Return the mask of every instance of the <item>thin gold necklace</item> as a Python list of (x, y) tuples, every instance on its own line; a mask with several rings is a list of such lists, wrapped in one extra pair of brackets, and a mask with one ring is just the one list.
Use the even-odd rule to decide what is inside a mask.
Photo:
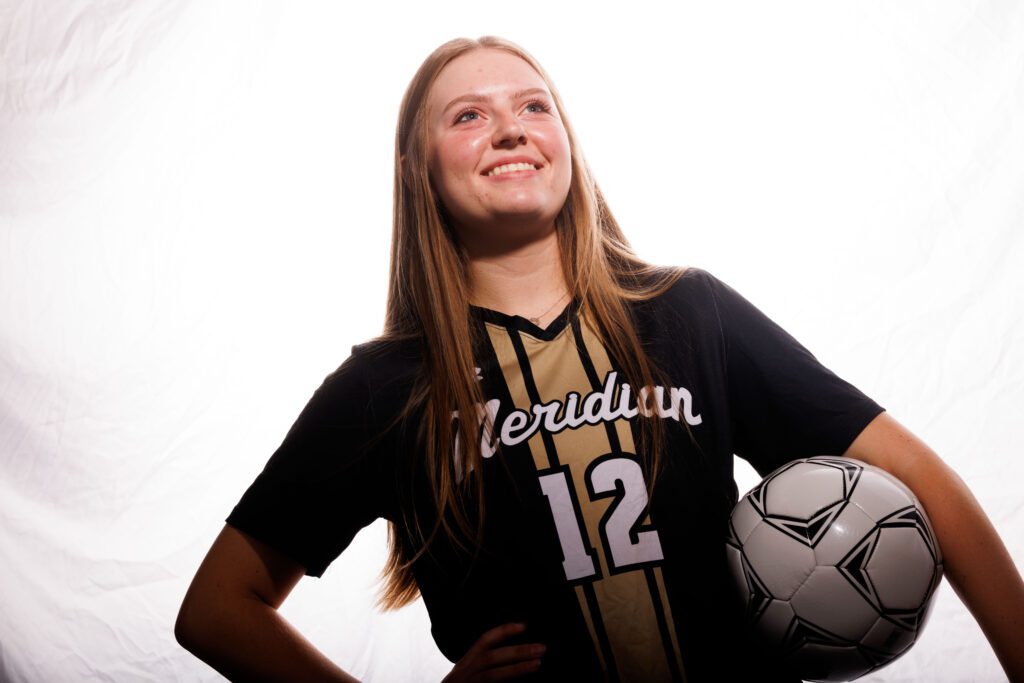
[(540, 320), (552, 310), (559, 303), (568, 296), (568, 292), (564, 292), (550, 307), (535, 317), (527, 317), (528, 320), (535, 325), (540, 326)]

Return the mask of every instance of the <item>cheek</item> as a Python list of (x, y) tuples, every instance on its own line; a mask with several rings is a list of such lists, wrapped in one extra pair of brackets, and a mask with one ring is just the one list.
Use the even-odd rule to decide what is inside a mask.
[(567, 184), (571, 176), (571, 156), (567, 132), (559, 125), (552, 125), (543, 129), (538, 129), (534, 137), (544, 154), (555, 166), (559, 171), (558, 176), (559, 184)]
[(475, 172), (476, 164), (479, 154), (475, 151), (478, 146), (471, 140), (464, 137), (456, 139), (450, 138), (438, 141), (430, 158), (429, 170), (434, 189), (445, 208), (453, 215), (458, 215), (463, 211), (475, 191), (470, 182)]
[(436, 170), (431, 169), (431, 179), (437, 198), (450, 215), (459, 215), (466, 203), (467, 199), (466, 183), (455, 175), (450, 165), (439, 165)]
[(435, 190), (444, 204), (450, 206), (453, 196), (458, 193), (460, 184), (458, 180), (457, 159), (447, 150), (440, 149), (432, 156), (429, 172)]
[(438, 147), (437, 162), (437, 169), (445, 176), (452, 178), (464, 178), (474, 174), (481, 153), (480, 149), (485, 140), (482, 136), (460, 135), (446, 140)]
[(557, 139), (558, 141), (556, 154), (560, 162), (559, 166), (561, 167), (560, 180), (567, 193), (571, 182), (572, 170), (572, 161), (568, 138), (566, 133), (562, 130), (560, 135)]

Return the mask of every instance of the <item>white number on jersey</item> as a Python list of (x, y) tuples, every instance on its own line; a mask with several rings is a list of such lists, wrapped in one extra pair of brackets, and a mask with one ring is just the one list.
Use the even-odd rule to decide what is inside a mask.
[[(602, 520), (600, 534), (604, 540), (611, 570), (623, 570), (632, 566), (663, 560), (663, 553), (657, 531), (653, 529), (636, 532), (634, 541), (630, 532), (640, 521), (648, 504), (647, 490), (642, 470), (638, 462), (630, 457), (605, 457), (587, 469), (587, 487), (591, 501), (610, 496), (617, 496)], [(541, 488), (549, 503), (564, 558), (563, 565), (567, 579), (571, 581), (597, 575), (592, 549), (585, 543), (582, 516), (577, 510), (571, 494), (568, 469), (564, 468), (539, 476)]]

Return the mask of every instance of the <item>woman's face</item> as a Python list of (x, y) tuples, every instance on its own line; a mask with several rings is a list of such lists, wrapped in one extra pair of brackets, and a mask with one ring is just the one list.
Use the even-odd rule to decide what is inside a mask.
[(462, 241), (471, 248), (538, 237), (554, 229), (554, 221), (565, 202), (572, 177), (568, 137), (544, 80), (527, 62), (508, 52), (492, 49), (478, 49), (458, 57), (445, 66), (433, 85), (427, 100), (428, 160), (431, 179)]

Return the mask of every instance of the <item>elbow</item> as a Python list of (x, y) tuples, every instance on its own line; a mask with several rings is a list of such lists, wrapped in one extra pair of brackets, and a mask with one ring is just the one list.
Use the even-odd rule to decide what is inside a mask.
[(194, 647), (194, 631), (187, 614), (188, 610), (187, 602), (182, 604), (177, 616), (174, 626), (174, 635), (177, 642), (185, 649), (192, 652)]
[(201, 647), (205, 630), (204, 626), (209, 624), (208, 615), (204, 616), (197, 608), (195, 604), (186, 597), (178, 613), (174, 626), (174, 636), (179, 645), (195, 655)]

